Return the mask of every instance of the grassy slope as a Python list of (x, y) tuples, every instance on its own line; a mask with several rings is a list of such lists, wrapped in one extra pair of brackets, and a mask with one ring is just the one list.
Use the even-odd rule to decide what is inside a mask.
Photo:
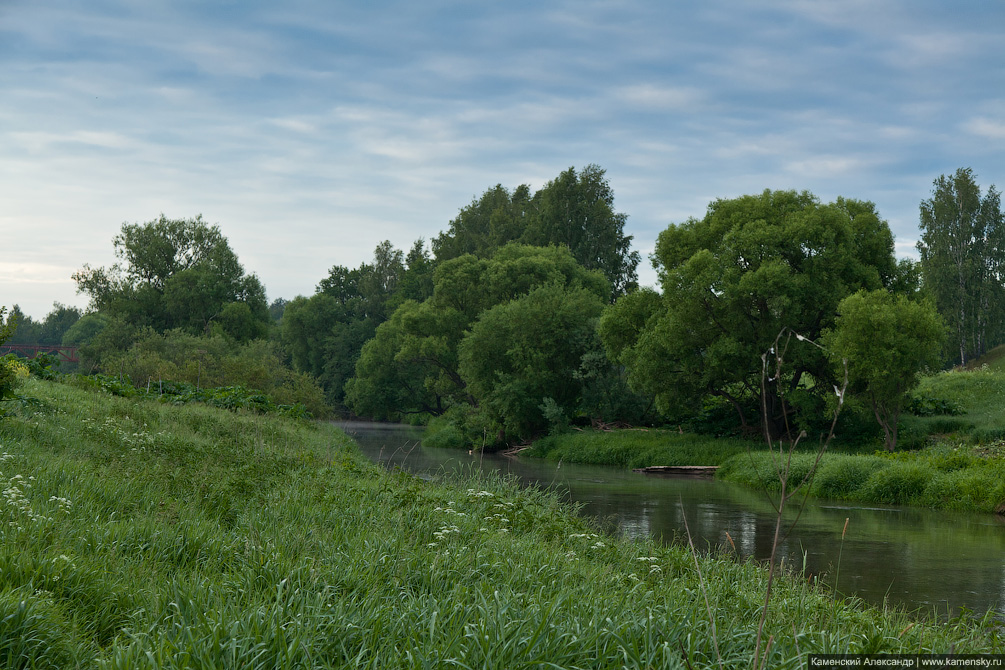
[[(344, 435), (331, 426), (237, 414), (206, 407), (177, 407), (107, 396), (62, 385), (33, 381), (23, 390), (40, 401), (17, 409), (0, 422), (0, 481), (5, 489), (0, 511), (0, 667), (219, 668), (398, 667), (522, 667), (549, 662), (556, 667), (685, 667), (685, 654), (696, 668), (715, 665), (715, 638), (726, 667), (749, 667), (765, 574), (757, 565), (702, 559), (702, 573), (715, 620), (714, 638), (691, 555), (681, 550), (600, 537), (552, 497), (495, 480), (432, 484), (403, 474), (389, 474), (366, 462)], [(768, 628), (776, 637), (770, 667), (801, 667), (800, 653), (857, 651), (994, 650), (998, 633), (961, 622), (948, 626), (910, 625), (905, 617), (833, 601), (798, 579), (786, 579), (776, 587)]]

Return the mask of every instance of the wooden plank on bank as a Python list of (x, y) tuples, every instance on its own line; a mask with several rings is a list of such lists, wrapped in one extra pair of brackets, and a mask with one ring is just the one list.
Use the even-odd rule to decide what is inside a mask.
[(650, 466), (648, 467), (634, 469), (633, 472), (639, 473), (683, 477), (713, 477), (719, 466)]

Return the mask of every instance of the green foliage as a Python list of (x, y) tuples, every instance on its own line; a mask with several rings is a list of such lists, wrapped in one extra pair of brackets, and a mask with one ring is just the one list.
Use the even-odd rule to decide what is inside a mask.
[(892, 452), (897, 446), (897, 425), (907, 393), (917, 386), (922, 368), (937, 363), (945, 334), (945, 326), (932, 304), (911, 302), (907, 297), (879, 290), (870, 292), (861, 291), (845, 298), (838, 304), (838, 315), (833, 330), (825, 333), (824, 345), (831, 349), (835, 357), (842, 359), (841, 368), (847, 367), (852, 390), (867, 397), (878, 421), (885, 432), (885, 447)]
[(452, 406), (444, 413), (429, 420), (422, 442), (424, 446), (433, 447), (461, 449), (479, 449), (503, 446), (503, 434), (500, 424), (482, 409), (466, 404), (457, 404)]
[[(683, 548), (602, 536), (551, 494), (493, 477), (427, 482), (405, 474), (388, 473), (364, 461), (345, 436), (331, 425), (110, 397), (32, 379), (30, 391), (44, 400), (40, 409), (23, 409), (0, 427), (5, 485), (20, 473), (32, 473), (31, 488), (19, 486), (25, 505), (0, 504), (0, 662), (6, 667), (210, 668), (259, 667), (282, 670), (309, 667), (411, 668), (467, 665), (494, 669), (549, 664), (559, 667), (670, 668), (714, 666), (713, 627), (728, 667), (749, 667), (754, 646), (751, 633), (767, 580), (760, 565), (703, 555), (696, 560)], [(994, 651), (1000, 643), (993, 627), (982, 629), (964, 622), (938, 626), (833, 598), (800, 579), (777, 580), (766, 630), (777, 639), (768, 658), (769, 667), (798, 667), (808, 653), (860, 653), (881, 638), (890, 652), (923, 653), (952, 647), (959, 653)], [(696, 593), (705, 588), (715, 620), (710, 622)]]
[(302, 404), (298, 402), (284, 404), (260, 391), (247, 389), (241, 386), (232, 386), (205, 388), (198, 388), (191, 384), (176, 381), (160, 382), (155, 386), (145, 387), (137, 387), (127, 378), (122, 379), (107, 375), (96, 374), (88, 376), (78, 376), (70, 380), (72, 384), (79, 387), (99, 389), (112, 395), (127, 398), (146, 398), (177, 405), (195, 402), (233, 411), (244, 410), (260, 414), (275, 414), (297, 418), (312, 418), (313, 414)]
[(958, 404), (947, 399), (914, 393), (909, 395), (903, 409), (907, 412), (919, 417), (942, 416), (958, 416), (964, 413)]
[(1002, 284), (1000, 270), (1005, 260), (1005, 215), (1001, 210), (1000, 194), (992, 185), (983, 196), (972, 169), (960, 168), (951, 176), (942, 175), (934, 181), (932, 196), (921, 203), (919, 228), (922, 234), (917, 246), (921, 256), (920, 264), (926, 292), (934, 298), (937, 308), (951, 328), (952, 333), (949, 359), (963, 365), (982, 354), (1005, 339), (1005, 288)]
[[(389, 320), (378, 327), (374, 338), (363, 346), (353, 379), (346, 384), (346, 399), (358, 414), (383, 418), (419, 413), (436, 416), (458, 403), (477, 404), (460, 369), (459, 347), (481, 314), (522, 297), (543, 286), (552, 285), (571, 295), (591, 295), (604, 302), (608, 296), (608, 284), (600, 274), (583, 269), (565, 248), (511, 244), (499, 249), (489, 260), (466, 255), (440, 263), (434, 271), (434, 294), (423, 302), (407, 301), (399, 306)], [(470, 370), (476, 370), (478, 354), (471, 353)], [(538, 397), (535, 408), (544, 400)], [(547, 335), (554, 340), (556, 333)]]
[(878, 503), (907, 505), (919, 503), (923, 493), (934, 475), (932, 470), (917, 462), (893, 462), (886, 467), (872, 473), (856, 495), (862, 499)]
[(656, 429), (630, 429), (625, 430), (598, 431), (594, 430), (576, 431), (545, 437), (534, 442), (533, 447), (525, 453), (530, 456), (565, 462), (616, 466), (626, 468), (637, 468), (661, 465), (685, 465), (708, 466), (719, 465), (727, 459), (743, 452), (747, 446), (743, 441), (732, 439), (720, 439), (698, 434)]
[(854, 497), (855, 493), (865, 485), (873, 473), (887, 466), (889, 461), (879, 457), (833, 454), (826, 456), (815, 476), (813, 490), (814, 495), (824, 498), (841, 499), (846, 499)]
[(599, 271), (605, 276), (615, 297), (631, 291), (636, 285), (636, 269), (640, 259), (639, 253), (630, 251), (632, 236), (623, 235), (627, 215), (614, 212), (614, 195), (603, 169), (595, 165), (589, 165), (580, 171), (569, 168), (532, 195), (529, 186), (522, 185), (510, 191), (498, 184), (459, 212), (446, 231), (433, 240), (433, 248), (437, 261), (441, 262), (468, 254), (487, 259), (505, 245), (514, 242), (540, 246), (563, 246), (569, 249), (574, 259), (585, 268)]
[(23, 314), (18, 305), (14, 305), (11, 311), (11, 318), (17, 324), (13, 333), (8, 334), (7, 340), (12, 344), (34, 344), (57, 345), (61, 344), (64, 333), (71, 329), (81, 317), (81, 312), (78, 308), (65, 306), (55, 301), (52, 309), (42, 321), (36, 322), (29, 316)]
[(599, 295), (582, 288), (570, 290), (558, 284), (549, 284), (532, 290), (526, 295), (486, 310), (479, 316), (459, 346), (459, 373), (466, 382), (468, 391), (510, 435), (527, 438), (543, 430), (548, 424), (541, 407), (548, 400), (552, 401), (553, 415), (557, 412), (570, 416), (578, 405), (582, 390), (581, 380), (575, 377), (584, 354), (596, 347), (595, 323), (604, 306)]
[(9, 400), (16, 397), (15, 391), (22, 385), (24, 381), (29, 375), (29, 371), (20, 358), (13, 354), (8, 354), (0, 358), (0, 401)]
[(73, 275), (79, 291), (90, 296), (92, 309), (136, 327), (150, 327), (159, 332), (179, 328), (193, 334), (207, 334), (215, 330), (239, 341), (249, 341), (265, 334), (269, 319), (264, 287), (255, 275), (247, 275), (217, 226), (209, 226), (198, 216), (193, 219), (170, 220), (162, 215), (157, 219), (143, 224), (123, 224), (121, 231), (112, 241), (119, 262), (108, 268), (92, 268), (87, 265)]
[[(841, 199), (823, 206), (808, 192), (766, 191), (760, 195), (712, 202), (705, 217), (674, 225), (661, 233), (653, 257), (659, 271), (663, 292), (659, 302), (649, 293), (613, 307), (601, 329), (608, 352), (629, 369), (629, 382), (636, 391), (655, 396), (658, 408), (665, 413), (697, 410), (709, 396), (729, 401), (744, 429), (757, 419), (746, 408), (767, 406), (769, 427), (773, 434), (783, 434), (786, 424), (806, 425), (822, 408), (821, 403), (835, 379), (827, 359), (815, 347), (795, 347), (787, 352), (786, 369), (792, 371), (781, 379), (768, 379), (766, 395), (761, 393), (762, 354), (770, 349), (784, 326), (813, 341), (832, 323), (840, 300), (861, 288), (874, 289), (893, 284), (898, 276), (891, 232), (870, 203)], [(811, 408), (810, 416), (794, 416), (798, 404)]]
[[(780, 492), (781, 482), (778, 471), (780, 455), (776, 452), (756, 451), (737, 455), (724, 461), (717, 472), (717, 478), (765, 491)], [(800, 495), (806, 491), (803, 481), (813, 484), (805, 478), (813, 471), (817, 457), (815, 453), (796, 453), (791, 456), (789, 474), (787, 480), (788, 492), (799, 491)], [(782, 462), (788, 456), (782, 456)]]
[(41, 352), (33, 358), (25, 360), (24, 363), (31, 375), (41, 379), (52, 380), (57, 378), (58, 372), (61, 362), (57, 355)]
[(6, 307), (0, 306), (0, 344), (2, 344), (12, 337), (16, 330), (18, 325), (18, 317), (13, 313), (5, 317), (7, 311)]
[[(27, 369), (12, 353), (0, 358), (0, 401), (8, 400), (14, 397), (14, 392), (21, 384), (23, 380), (27, 375)], [(7, 311), (6, 307), (0, 307), (0, 345), (8, 340), (16, 331), (18, 323), (18, 317), (13, 313), (5, 317)]]
[(61, 344), (65, 346), (83, 346), (92, 343), (109, 324), (110, 319), (107, 315), (100, 313), (93, 312), (84, 315), (65, 331), (62, 338)]
[(156, 392), (164, 381), (184, 383), (196, 388), (244, 387), (274, 398), (277, 403), (285, 405), (303, 404), (312, 415), (323, 417), (331, 414), (323, 392), (314, 380), (304, 373), (295, 372), (284, 366), (277, 345), (261, 340), (238, 345), (223, 336), (194, 336), (181, 331), (171, 331), (161, 334), (148, 331), (125, 350), (106, 354), (98, 370), (108, 376), (131, 379), (137, 386)]
[(281, 339), (297, 370), (309, 373), (319, 380), (331, 403), (342, 412), (347, 411), (344, 390), (347, 381), (352, 377), (364, 343), (374, 337), (377, 328), (405, 298), (413, 295), (423, 300), (431, 294), (431, 286), (427, 291), (426, 282), (431, 282), (432, 269), (421, 239), (408, 254), (406, 267), (401, 250), (395, 250), (387, 240), (375, 248), (373, 263), (365, 263), (353, 270), (340, 266), (332, 266), (328, 276), (318, 284), (318, 292), (310, 298), (298, 297), (286, 304), (281, 329)]

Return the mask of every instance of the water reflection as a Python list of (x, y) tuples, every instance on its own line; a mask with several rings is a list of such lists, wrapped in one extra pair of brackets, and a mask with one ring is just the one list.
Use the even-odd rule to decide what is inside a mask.
[[(786, 564), (833, 583), (840, 555), (840, 592), (857, 595), (870, 602), (936, 612), (941, 618), (958, 613), (962, 606), (979, 613), (991, 609), (1005, 617), (1005, 525), (1001, 517), (819, 501), (806, 505), (794, 529), (779, 546)], [(555, 463), (427, 448), (420, 447), (421, 430), (407, 427), (357, 423), (344, 425), (370, 459), (432, 477), (480, 467), (511, 474), (524, 482), (550, 488), (582, 506), (582, 511), (630, 537), (651, 536), (666, 541), (684, 537), (685, 513), (696, 547), (730, 551), (764, 560), (770, 555), (776, 512), (762, 493), (710, 480), (652, 477), (610, 468)], [(795, 520), (795, 513), (785, 515), (788, 522)], [(843, 541), (841, 536), (847, 518), (848, 527)]]

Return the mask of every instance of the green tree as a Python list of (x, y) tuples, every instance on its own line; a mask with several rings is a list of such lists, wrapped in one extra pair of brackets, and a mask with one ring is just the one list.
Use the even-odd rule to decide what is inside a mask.
[(847, 361), (851, 389), (866, 398), (884, 432), (886, 449), (892, 451), (896, 449), (899, 419), (906, 394), (917, 385), (919, 372), (927, 365), (937, 364), (946, 333), (946, 327), (934, 306), (926, 302), (913, 302), (903, 295), (894, 295), (884, 289), (869, 292), (860, 291), (843, 299), (838, 306), (838, 316), (832, 330), (825, 333), (823, 343), (837, 356)]
[(953, 332), (954, 358), (959, 365), (982, 355), (1005, 338), (1005, 218), (1001, 209), (1000, 194), (992, 185), (983, 196), (971, 168), (960, 168), (950, 177), (943, 175), (935, 180), (931, 198), (921, 202), (920, 211), (921, 238), (917, 245), (921, 256), (920, 262), (925, 289), (934, 297), (937, 308), (950, 325)]
[[(459, 346), (459, 372), (472, 396), (509, 435), (526, 438), (540, 431), (560, 413), (567, 418), (575, 413), (582, 395), (583, 379), (577, 375), (584, 355), (596, 347), (596, 322), (605, 304), (600, 295), (585, 288), (570, 288), (558, 283), (548, 283), (512, 300), (495, 306), (481, 313)], [(545, 417), (546, 403), (551, 406), (551, 417)]]
[(355, 376), (347, 380), (345, 386), (346, 401), (357, 414), (380, 420), (396, 419), (409, 414), (426, 414), (437, 416), (447, 410), (446, 395), (457, 386), (454, 379), (444, 384), (445, 375), (449, 376), (450, 359), (447, 344), (438, 334), (422, 330), (423, 325), (440, 325), (429, 321), (430, 306), (407, 300), (397, 308), (389, 320), (379, 325), (373, 338), (364, 343), (355, 365)]
[(89, 344), (100, 334), (108, 324), (111, 319), (107, 315), (95, 312), (85, 314), (65, 331), (60, 344), (67, 346), (80, 346)]
[[(13, 354), (9, 354), (0, 358), (0, 401), (7, 400), (14, 397), (14, 392), (27, 376), (27, 369)], [(7, 307), (0, 307), (0, 345), (13, 336), (18, 326), (18, 316), (13, 313), (4, 317), (7, 312)], [(0, 419), (4, 415), (0, 414)]]
[[(162, 215), (157, 219), (143, 224), (123, 224), (113, 243), (118, 262), (108, 268), (92, 268), (87, 265), (73, 275), (79, 291), (90, 296), (92, 310), (99, 311), (138, 327), (150, 327), (160, 332), (174, 328), (182, 328), (191, 333), (209, 333), (231, 303), (243, 303), (251, 316), (248, 320), (231, 318), (238, 312), (244, 313), (244, 308), (229, 308), (229, 326), (220, 323), (221, 331), (238, 340), (252, 339), (261, 335), (269, 320), (264, 289), (255, 275), (247, 275), (218, 227), (206, 224), (200, 216), (193, 219), (170, 220)], [(232, 331), (236, 323), (249, 330)]]
[(900, 278), (893, 254), (893, 236), (871, 203), (842, 199), (824, 206), (808, 192), (766, 191), (759, 195), (713, 201), (704, 217), (671, 226), (660, 234), (653, 258), (664, 290), (657, 307), (653, 295), (642, 293), (616, 306), (601, 328), (605, 344), (614, 359), (629, 366), (629, 380), (635, 390), (655, 396), (658, 408), (665, 414), (697, 411), (711, 398), (732, 404), (742, 428), (753, 432), (751, 421), (763, 405), (768, 407), (768, 431), (774, 436), (783, 433), (785, 426), (807, 421), (822, 409), (821, 388), (829, 388), (833, 375), (827, 360), (812, 347), (793, 353), (784, 379), (770, 379), (762, 392), (760, 355), (769, 349), (783, 326), (814, 340), (833, 322), (839, 300), (860, 289), (884, 288)]
[(61, 345), (64, 335), (82, 316), (81, 310), (75, 307), (69, 307), (56, 302), (50, 312), (42, 322), (38, 340), (39, 343), (50, 345)]
[(394, 248), (388, 240), (376, 246), (372, 263), (363, 263), (356, 270), (334, 265), (328, 275), (317, 284), (317, 294), (309, 298), (298, 297), (286, 304), (281, 327), (281, 339), (296, 369), (311, 374), (320, 381), (331, 403), (342, 412), (347, 410), (344, 400), (344, 386), (352, 375), (364, 343), (374, 336), (378, 326), (386, 320), (403, 279), (407, 274), (402, 252)]
[(529, 185), (521, 185), (511, 191), (498, 184), (483, 193), (481, 197), (460, 210), (456, 218), (449, 222), (449, 229), (433, 239), (432, 246), (436, 259), (440, 262), (468, 254), (483, 258), (491, 256), (494, 251), (508, 243), (521, 240), (528, 226), (532, 197)]
[(600, 271), (608, 280), (614, 296), (627, 292), (636, 285), (639, 254), (630, 250), (632, 236), (623, 234), (627, 216), (614, 210), (614, 194), (602, 168), (590, 164), (578, 173), (572, 166), (531, 196), (530, 186), (521, 185), (511, 191), (497, 184), (460, 211), (447, 230), (433, 240), (433, 249), (438, 263), (467, 254), (486, 259), (511, 241), (537, 246), (566, 246), (574, 259), (587, 269)]
[[(434, 270), (434, 294), (423, 302), (407, 301), (400, 306), (389, 321), (378, 329), (375, 337), (363, 347), (355, 378), (347, 387), (347, 399), (359, 414), (377, 412), (382, 416), (420, 412), (441, 413), (454, 403), (475, 403), (459, 370), (458, 346), (480, 314), (497, 305), (511, 301), (547, 284), (555, 284), (571, 289), (584, 288), (605, 301), (609, 298), (609, 284), (599, 272), (587, 271), (575, 261), (568, 249), (560, 247), (539, 247), (511, 244), (497, 250), (490, 259), (481, 259), (469, 254), (440, 263)], [(400, 380), (409, 393), (392, 392), (389, 380)]]
[(7, 341), (11, 344), (34, 344), (39, 342), (42, 330), (42, 322), (36, 322), (29, 316), (23, 313), (18, 304), (14, 304), (8, 317), (8, 322), (14, 324), (14, 329), (8, 336)]
[(601, 271), (610, 283), (614, 297), (633, 289), (637, 283), (637, 267), (640, 260), (639, 253), (630, 250), (632, 236), (623, 234), (628, 215), (614, 211), (614, 194), (602, 168), (596, 165), (589, 165), (578, 173), (571, 166), (534, 195), (532, 215), (522, 241), (529, 244), (542, 245), (554, 244), (567, 246), (577, 261), (587, 269)]

